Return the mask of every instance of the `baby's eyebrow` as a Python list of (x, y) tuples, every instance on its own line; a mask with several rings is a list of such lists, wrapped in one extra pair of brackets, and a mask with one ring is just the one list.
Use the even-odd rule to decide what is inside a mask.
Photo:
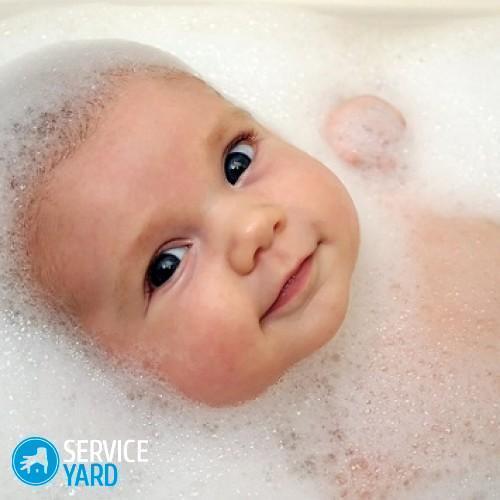
[(209, 134), (206, 140), (206, 144), (208, 148), (210, 148), (218, 144), (224, 136), (229, 123), (231, 123), (231, 120), (246, 120), (253, 119), (251, 113), (242, 108), (232, 106), (229, 111), (224, 114)]
[[(125, 271), (132, 269), (136, 269), (138, 257), (141, 258), (141, 252), (149, 240), (151, 234), (156, 233), (155, 228), (155, 223), (151, 221), (149, 213), (143, 220), (139, 226), (141, 229), (131, 239), (124, 254), (120, 259), (121, 263), (119, 267), (118, 276), (114, 284), (113, 293), (118, 299), (119, 308), (124, 307), (127, 297), (130, 293), (130, 282), (134, 280), (136, 274)], [(216, 124), (207, 136), (205, 143), (206, 149), (209, 151), (220, 143), (225, 136), (227, 130), (230, 126), (231, 122), (239, 120), (254, 120), (251, 113), (242, 108), (232, 105), (227, 112), (223, 113)], [(146, 210), (143, 213), (148, 214)]]

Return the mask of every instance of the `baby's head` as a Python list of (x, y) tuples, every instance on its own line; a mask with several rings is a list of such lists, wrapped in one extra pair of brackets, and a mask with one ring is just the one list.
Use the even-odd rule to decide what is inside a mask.
[[(50, 138), (51, 161), (32, 178), (18, 222), (25, 228), (22, 251), (26, 274), (57, 308), (74, 318), (99, 345), (122, 360), (131, 359), (170, 382), (189, 397), (218, 407), (255, 397), (293, 365), (325, 344), (337, 331), (344, 318), (348, 303), (350, 282), (358, 251), (359, 233), (355, 208), (344, 186), (323, 164), (287, 143), (240, 108), (235, 106), (165, 53), (126, 42), (86, 44), (100, 53), (130, 54), (121, 61), (117, 56), (107, 57), (108, 64), (92, 75), (79, 74), (86, 97), (51, 109), (52, 125), (38, 139)], [(306, 257), (296, 280), (270, 311), (286, 281)], [(65, 48), (76, 60), (83, 49)]]

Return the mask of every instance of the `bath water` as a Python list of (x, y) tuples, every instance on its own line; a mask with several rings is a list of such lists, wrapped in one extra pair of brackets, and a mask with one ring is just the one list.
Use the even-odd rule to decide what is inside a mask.
[[(32, 49), (64, 39), (124, 38), (160, 47), (180, 57), (220, 91), (291, 142), (325, 163), (347, 185), (360, 215), (362, 241), (352, 289), (350, 309), (340, 332), (325, 347), (295, 366), (261, 397), (235, 408), (211, 409), (186, 400), (168, 387), (121, 371), (112, 371), (82, 343), (66, 333), (66, 325), (31, 311), (18, 310), (6, 280), (0, 280), (0, 398), (2, 402), (0, 472), (3, 498), (26, 498), (32, 494), (41, 498), (197, 498), (210, 499), (255, 498), (303, 499), (360, 498), (422, 498), (495, 499), (500, 492), (499, 374), (499, 332), (484, 332), (478, 325), (466, 324), (458, 329), (444, 325), (439, 336), (431, 336), (414, 320), (416, 276), (406, 241), (410, 228), (400, 227), (399, 215), (381, 208), (381, 201), (396, 192), (413, 194), (434, 211), (500, 218), (500, 18), (410, 21), (332, 16), (323, 12), (289, 7), (124, 7), (92, 4), (46, 10), (5, 19), (0, 24), (0, 62), (7, 62)], [(11, 452), (19, 441), (29, 435), (45, 436), (61, 448), (66, 440), (148, 440), (147, 463), (120, 463), (120, 481), (112, 488), (68, 487), (61, 472), (47, 485), (31, 488), (16, 480), (10, 468)], [(399, 170), (386, 176), (347, 168), (329, 149), (319, 133), (328, 109), (343, 99), (360, 94), (374, 94), (394, 104), (405, 116), (408, 127)]]

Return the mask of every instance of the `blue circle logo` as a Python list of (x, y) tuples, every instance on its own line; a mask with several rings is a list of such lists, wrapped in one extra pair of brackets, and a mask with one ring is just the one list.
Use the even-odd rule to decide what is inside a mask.
[(30, 437), (20, 442), (13, 451), (12, 458), (12, 467), (17, 477), (23, 482), (30, 485), (41, 485), (46, 483), (54, 477), (59, 467), (59, 455), (54, 445), (49, 441), (40, 437)]

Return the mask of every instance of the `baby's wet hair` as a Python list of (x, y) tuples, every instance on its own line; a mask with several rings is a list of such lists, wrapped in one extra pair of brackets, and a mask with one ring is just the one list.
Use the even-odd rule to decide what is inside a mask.
[(160, 79), (165, 81), (192, 78), (203, 81), (199, 75), (176, 57), (153, 47), (125, 40), (92, 40), (60, 43), (38, 50), (8, 64), (0, 70), (0, 108), (2, 112), (0, 119), (0, 186), (3, 203), (0, 209), (1, 224), (0, 241), (0, 272), (5, 288), (24, 302), (28, 301), (38, 309), (42, 306), (59, 309), (58, 296), (45, 286), (41, 287), (39, 283), (50, 283), (51, 266), (36, 270), (32, 264), (33, 258), (32, 247), (40, 249), (38, 245), (30, 245), (37, 237), (36, 219), (40, 204), (48, 196), (44, 188), (59, 163), (73, 154), (97, 128), (101, 116), (115, 101), (126, 82), (139, 77)]

